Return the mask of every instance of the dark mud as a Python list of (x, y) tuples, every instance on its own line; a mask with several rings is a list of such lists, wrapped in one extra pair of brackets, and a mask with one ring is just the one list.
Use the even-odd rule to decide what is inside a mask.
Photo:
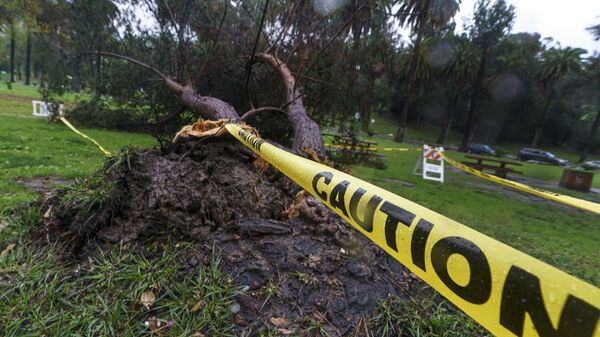
[[(100, 188), (108, 181), (114, 182), (106, 196), (107, 201), (81, 207), (66, 200), (66, 191), (58, 192), (45, 202), (44, 234), (64, 241), (65, 253), (82, 257), (99, 243), (141, 242), (159, 233), (167, 233), (196, 242), (201, 247), (216, 247), (224, 269), (244, 292), (236, 298), (241, 310), (233, 316), (240, 336), (258, 336), (262, 330), (277, 328), (281, 332), (304, 336), (309, 327), (318, 324), (331, 336), (357, 335), (355, 330), (376, 329), (364, 323), (374, 315), (380, 301), (391, 295), (403, 297), (403, 292), (416, 282), (402, 266), (309, 195), (298, 194), (301, 189), (271, 168), (265, 170), (251, 153), (236, 142), (226, 139), (208, 139), (204, 141), (187, 141), (164, 153), (154, 150), (130, 153), (125, 160), (107, 165)], [(206, 256), (192, 256), (181, 264), (182, 269), (192, 273), (212, 252), (206, 248)]]
[(24, 178), (19, 178), (18, 181), (20, 183), (31, 188), (34, 192), (41, 193), (45, 194), (50, 192), (58, 186), (70, 186), (75, 181), (52, 176), (47, 176), (45, 177)]

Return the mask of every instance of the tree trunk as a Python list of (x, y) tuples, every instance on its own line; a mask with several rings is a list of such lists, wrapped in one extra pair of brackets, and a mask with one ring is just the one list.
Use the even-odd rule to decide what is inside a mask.
[(395, 136), (394, 139), (395, 142), (403, 142), (404, 140), (406, 129), (408, 115), (409, 107), (408, 101), (412, 100), (411, 99), (407, 99), (403, 104), (401, 114), (397, 131)]
[(369, 67), (368, 72), (367, 82), (367, 86), (365, 92), (362, 96), (362, 108), (361, 115), (362, 127), (363, 131), (368, 131), (369, 129), (371, 114), (371, 98), (373, 95), (374, 86), (375, 82), (375, 74), (371, 67)]
[(542, 113), (540, 116), (536, 125), (534, 136), (531, 145), (534, 148), (538, 146), (542, 136), (544, 127), (547, 119), (550, 106), (551, 104), (552, 96), (551, 93), (547, 100), (546, 104)]
[(101, 67), (102, 55), (97, 53), (96, 57), (95, 68), (96, 82), (95, 91), (97, 95), (101, 95), (101, 83), (102, 79), (101, 72)]
[[(407, 88), (405, 94), (401, 115), (399, 121), (398, 129), (394, 139), (395, 142), (403, 142), (405, 135), (409, 109), (411, 105), (412, 105), (416, 95), (417, 77), (417, 71), (418, 53), (423, 36), (426, 22), (425, 17), (426, 13), (419, 13), (419, 23), (414, 48), (411, 57), (408, 74), (403, 84)], [(429, 1), (425, 4), (425, 8), (429, 8)]]
[(285, 109), (286, 115), (292, 126), (293, 130), (293, 142), (292, 149), (301, 154), (305, 148), (314, 150), (320, 157), (325, 158), (326, 156), (324, 145), (321, 135), (319, 125), (312, 120), (307, 114), (303, 104), (302, 96), (297, 87), (295, 79), (287, 65), (271, 54), (263, 53), (256, 55), (256, 59), (269, 65), (277, 71), (282, 79), (285, 87), (286, 98)]
[(483, 51), (478, 70), (472, 93), (470, 99), (469, 105), (468, 116), (467, 129), (463, 136), (461, 144), (461, 149), (464, 150), (466, 149), (468, 144), (473, 140), (477, 126), (479, 117), (479, 103), (482, 83), (484, 78), (487, 59), (490, 49), (489, 47), (485, 47)]
[(10, 78), (10, 82), (15, 82), (15, 57), (16, 39), (15, 24), (13, 19), (11, 22), (10, 44), (10, 55), (9, 66)]
[(447, 111), (446, 115), (441, 127), (440, 133), (437, 139), (436, 144), (444, 144), (445, 140), (447, 137), (451, 128), (452, 122), (454, 118), (454, 114), (459, 101), (460, 95), (455, 95), (455, 96)]
[(74, 75), (72, 80), (71, 81), (71, 89), (75, 92), (80, 92), (81, 90), (81, 59), (77, 59), (72, 62), (72, 66), (71, 67), (73, 75)]
[(600, 125), (600, 106), (599, 109), (589, 134), (588, 141), (587, 141), (585, 146), (582, 151), (581, 156), (579, 160), (579, 163), (584, 162), (589, 154), (592, 148), (595, 137), (598, 129)]
[(30, 85), (31, 83), (31, 34), (28, 28), (27, 32), (26, 43), (25, 64), (25, 85)]
[(353, 40), (352, 51), (347, 80), (347, 87), (346, 96), (344, 100), (345, 104), (345, 111), (342, 112), (340, 127), (341, 133), (345, 130), (348, 118), (354, 118), (353, 116), (355, 111), (356, 103), (354, 88), (357, 76), (357, 68), (360, 49), (361, 30), (358, 23), (357, 18), (354, 18), (352, 24)]

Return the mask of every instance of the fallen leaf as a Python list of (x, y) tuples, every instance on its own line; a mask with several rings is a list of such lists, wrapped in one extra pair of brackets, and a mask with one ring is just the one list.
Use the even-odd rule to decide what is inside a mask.
[(47, 210), (45, 213), (43, 217), (46, 219), (50, 218), (52, 215), (52, 208), (53, 210), (52, 204)]
[(6, 227), (8, 226), (8, 222), (4, 221), (5, 220), (0, 220), (0, 231), (1, 231)]
[(259, 157), (259, 158), (254, 161), (253, 163), (254, 165), (260, 173), (264, 173), (269, 168), (270, 164), (265, 160)]
[(191, 312), (197, 312), (202, 307), (203, 303), (201, 300), (199, 301), (191, 308)]
[(158, 321), (156, 320), (149, 320), (149, 324), (148, 326), (150, 330), (152, 333), (153, 334), (157, 336), (163, 336), (163, 332), (162, 332)]
[(289, 320), (286, 319), (282, 317), (272, 317), (271, 316), (270, 321), (274, 326), (279, 327), (287, 326), (290, 324)]
[(8, 244), (6, 248), (0, 253), (0, 257), (1, 257), (9, 253), (15, 246), (15, 244), (13, 243), (9, 244)]
[(153, 305), (156, 300), (156, 296), (155, 296), (154, 292), (150, 291), (146, 291), (141, 294), (140, 300), (142, 304), (145, 308), (149, 310)]
[(295, 332), (294, 330), (290, 330), (283, 328), (278, 328), (277, 331), (283, 335), (289, 335), (294, 333)]

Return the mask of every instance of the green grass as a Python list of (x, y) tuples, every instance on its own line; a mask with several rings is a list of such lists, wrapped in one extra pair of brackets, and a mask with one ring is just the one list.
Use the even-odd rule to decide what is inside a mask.
[(469, 318), (449, 305), (447, 301), (442, 301), (430, 291), (422, 291), (412, 294), (410, 300), (391, 297), (381, 301), (375, 314), (371, 319), (371, 323), (377, 327), (377, 336), (384, 337), (406, 336), (423, 337), (464, 337), (491, 336), (486, 330)]
[[(26, 98), (30, 100), (39, 100), (42, 98), (42, 94), (39, 92), (39, 88), (35, 82), (33, 85), (25, 85), (19, 82), (13, 83), (11, 84), (12, 88), (10, 90), (5, 82), (0, 82), (0, 96), (13, 96), (22, 97)], [(80, 95), (88, 95), (84, 92), (80, 93), (67, 92), (66, 94), (58, 99), (61, 101), (73, 103)]]
[[(524, 177), (533, 178), (558, 184), (562, 175), (564, 168), (556, 166), (530, 163), (523, 162), (523, 166), (515, 167), (515, 169), (522, 172)], [(412, 125), (407, 131), (406, 139), (426, 143), (433, 144), (437, 139), (440, 129), (438, 126), (427, 124), (422, 124), (418, 125)], [(395, 134), (397, 127), (397, 122), (393, 120), (383, 117), (375, 117), (375, 123), (371, 124), (371, 129), (376, 131), (378, 134), (389, 135)], [(549, 151), (562, 158), (569, 160), (570, 163), (575, 164), (579, 159), (579, 153), (566, 150), (560, 147), (543, 145), (539, 148)], [(521, 148), (530, 146), (528, 144), (502, 143), (493, 145), (515, 156)], [(462, 135), (454, 130), (451, 130), (446, 140), (447, 144), (457, 146), (461, 143)], [(397, 143), (385, 141), (380, 138), (372, 137), (371, 140), (388, 145), (381, 145), (379, 146), (404, 147)], [(592, 186), (596, 188), (600, 188), (600, 175), (596, 172)], [(460, 161), (473, 161), (463, 157), (465, 156), (461, 153), (452, 154), (452, 157)], [(600, 160), (600, 153), (594, 153), (589, 156), (588, 160)], [(562, 188), (561, 193), (569, 194), (573, 192)], [(577, 195), (581, 194), (573, 193)]]
[[(233, 286), (230, 279), (219, 270), (220, 261), (213, 251), (209, 268), (201, 266), (192, 274), (182, 266), (181, 257), (205, 253), (197, 250), (193, 244), (184, 242), (147, 243), (141, 253), (117, 246), (106, 249), (98, 249), (97, 255), (83, 260), (59, 260), (56, 256), (56, 246), (32, 243), (23, 236), (42, 217), (37, 209), (25, 210), (18, 219), (1, 217), (8, 225), (0, 235), (10, 233), (15, 247), (0, 259), (0, 336), (156, 336), (144, 322), (160, 322), (165, 336), (191, 336), (197, 333), (212, 336), (232, 336), (233, 323), (231, 309), (241, 291)], [(149, 309), (142, 305), (141, 294), (150, 290), (157, 298)], [(172, 328), (164, 328), (172, 322)]]
[[(597, 239), (600, 235), (598, 216), (567, 206), (558, 206), (551, 202), (536, 202), (517, 197), (519, 192), (514, 192), (510, 189), (475, 176), (458, 173), (447, 170), (444, 184), (424, 180), (419, 176), (412, 175), (412, 171), (417, 160), (418, 151), (402, 152), (385, 152), (387, 168), (378, 169), (356, 165), (352, 170), (352, 174), (408, 199), (418, 203), (544, 261), (593, 284), (600, 285), (600, 252), (597, 248)], [(384, 147), (407, 147), (417, 149), (415, 145), (397, 144), (390, 141), (378, 139), (378, 145)], [(580, 197), (583, 195), (571, 191), (557, 188), (560, 192)], [(456, 159), (460, 159), (461, 154), (450, 151), (449, 156)], [(403, 181), (415, 186), (405, 187)]]
[[(97, 147), (73, 132), (60, 122), (49, 122), (44, 119), (0, 116), (0, 174), (0, 209), (35, 199), (37, 195), (29, 188), (18, 182), (18, 178), (26, 178), (50, 176), (69, 179), (84, 177), (89, 175), (103, 165), (104, 157)], [(124, 146), (147, 147), (157, 145), (155, 140), (150, 135), (83, 128), (80, 130), (99, 142), (111, 152), (115, 153)]]

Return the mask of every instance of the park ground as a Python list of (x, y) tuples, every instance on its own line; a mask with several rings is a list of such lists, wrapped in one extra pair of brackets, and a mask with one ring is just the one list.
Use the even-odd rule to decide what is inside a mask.
[[(55, 246), (30, 243), (28, 234), (42, 214), (35, 205), (49, 189), (89, 176), (103, 165), (104, 158), (97, 148), (59, 123), (51, 123), (31, 116), (31, 100), (40, 96), (34, 88), (16, 84), (10, 92), (4, 85), (0, 89), (0, 259), (0, 318), (0, 336), (23, 335), (23, 326), (30, 335), (65, 335), (85, 332), (90, 335), (156, 335), (154, 323), (174, 324), (168, 335), (203, 336), (197, 331), (207, 331), (226, 336), (231, 332), (230, 310), (239, 292), (219, 270), (216, 257), (212, 267), (193, 277), (183, 277), (174, 263), (183, 252), (195, 249), (192, 243), (161, 238), (145, 246), (146, 254), (139, 254), (124, 247), (109, 247), (104, 253), (84, 261), (60, 261), (54, 256)], [(600, 285), (600, 251), (596, 247), (600, 232), (598, 216), (577, 209), (523, 194), (449, 168), (444, 184), (426, 181), (412, 174), (417, 157), (417, 151), (403, 152), (384, 152), (385, 169), (379, 169), (357, 165), (352, 167), (352, 174), (420, 204), (531, 255), (595, 285)], [(451, 306), (427, 292), (427, 295), (413, 294), (416, 305), (396, 303), (394, 299), (384, 302), (372, 321), (385, 329), (400, 329), (391, 322), (401, 322), (405, 333), (414, 336), (478, 336), (484, 334), (475, 323), (454, 310)], [(531, 183), (544, 189), (600, 202), (599, 195), (574, 192), (557, 187), (563, 169), (558, 167), (525, 163), (521, 170)], [(150, 135), (81, 128), (85, 132), (115, 154), (124, 146), (145, 148), (158, 145)], [(393, 123), (377, 117), (373, 129), (377, 134), (369, 138), (383, 147), (406, 147), (416, 149), (417, 145), (393, 143), (386, 135), (395, 132)], [(149, 319), (139, 302), (140, 294), (152, 287), (161, 288), (161, 296), (156, 299), (156, 317)], [(438, 129), (425, 125), (410, 129), (408, 139), (432, 143)], [(579, 155), (555, 148), (546, 148), (574, 163)], [(501, 144), (501, 149), (515, 154), (522, 144)], [(458, 160), (464, 159), (461, 153), (449, 151), (447, 155)], [(452, 133), (448, 141), (457, 143), (460, 135)], [(314, 322), (314, 335), (319, 335), (319, 322)], [(596, 176), (593, 186), (600, 189), (600, 177)], [(76, 98), (67, 96), (67, 105)]]

